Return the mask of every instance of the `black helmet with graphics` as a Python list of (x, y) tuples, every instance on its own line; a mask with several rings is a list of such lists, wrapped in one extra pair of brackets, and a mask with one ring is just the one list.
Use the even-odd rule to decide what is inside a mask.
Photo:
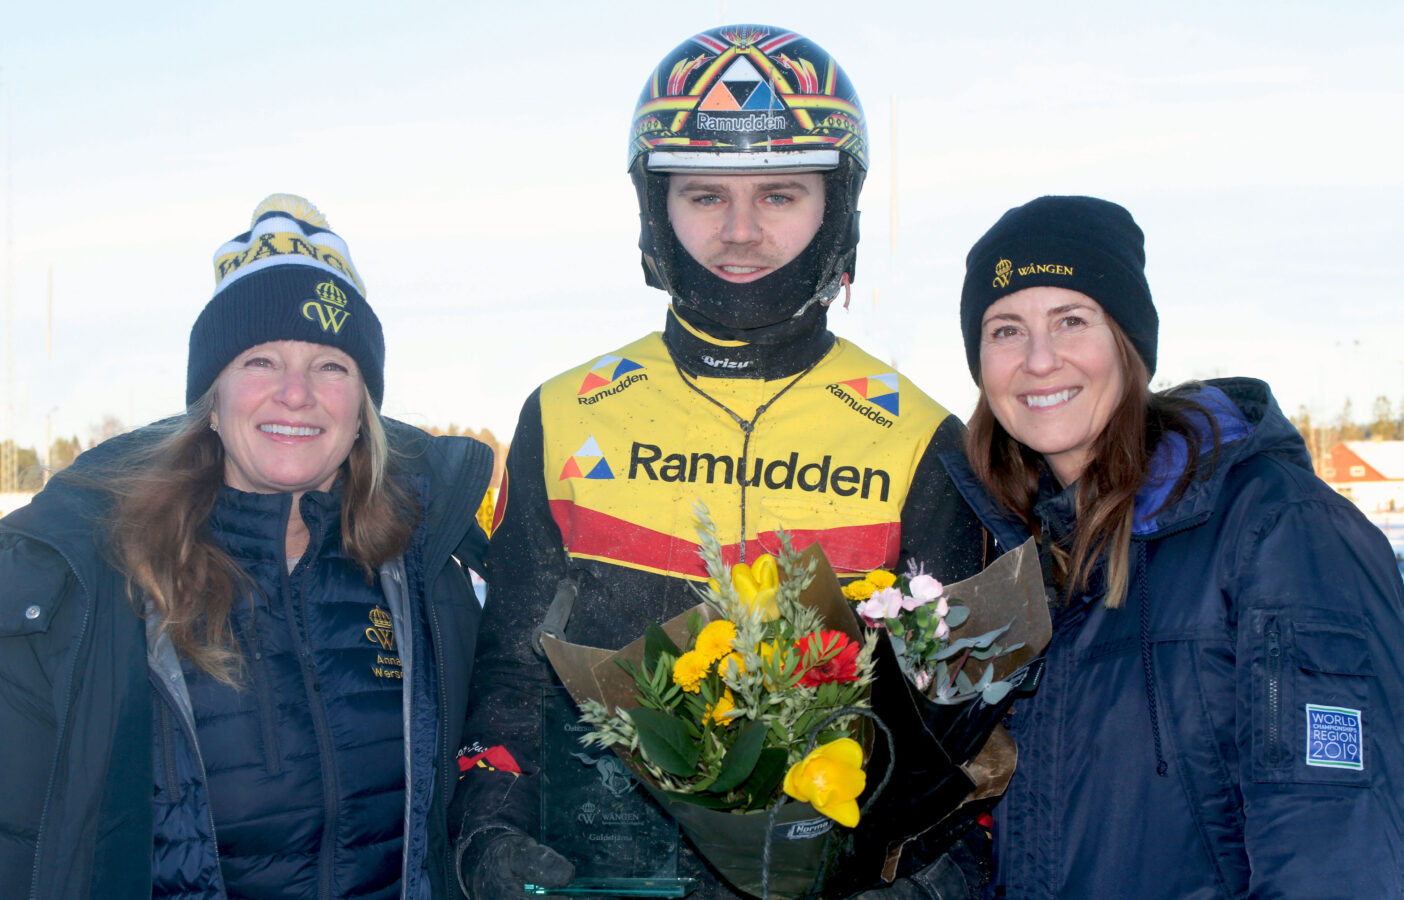
[(695, 34), (663, 58), (645, 85), (633, 115), (628, 154), (629, 170), (638, 192), (642, 222), (640, 242), (647, 283), (676, 295), (673, 237), (666, 210), (666, 183), (668, 174), (690, 172), (729, 174), (824, 172), (826, 187), (826, 219), (814, 241), (822, 242), (808, 302), (828, 303), (838, 292), (845, 276), (852, 277), (858, 237), (857, 201), (867, 166), (868, 138), (862, 106), (846, 74), (829, 54), (811, 40), (786, 29), (757, 25), (730, 25)]

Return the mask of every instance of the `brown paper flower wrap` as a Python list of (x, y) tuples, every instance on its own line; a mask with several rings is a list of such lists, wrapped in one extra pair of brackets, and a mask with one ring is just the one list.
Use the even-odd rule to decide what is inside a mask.
[[(972, 815), (989, 807), (1004, 792), (1018, 762), (1014, 741), (999, 723), (1015, 699), (1033, 694), (1042, 676), (1042, 655), (1051, 638), (1051, 624), (1036, 545), (1032, 540), (998, 558), (981, 573), (945, 588), (945, 594), (968, 609), (968, 617), (949, 634), (952, 646), (997, 632), (1000, 646), (1010, 649), (986, 659), (963, 659), (963, 701), (938, 703), (934, 699), (942, 687), (935, 679), (920, 689), (904, 671), (886, 631), (879, 634), (875, 653), (876, 677), (872, 698), (873, 710), (894, 734), (893, 781), (902, 788), (879, 795), (852, 838), (844, 867), (845, 887), (855, 890), (872, 885), (879, 874), (872, 861), (881, 858), (880, 878), (889, 880), (896, 871), (905, 844), (919, 842), (918, 858), (931, 860), (968, 826)], [(890, 757), (884, 742), (875, 744), (871, 766), (886, 766)]]

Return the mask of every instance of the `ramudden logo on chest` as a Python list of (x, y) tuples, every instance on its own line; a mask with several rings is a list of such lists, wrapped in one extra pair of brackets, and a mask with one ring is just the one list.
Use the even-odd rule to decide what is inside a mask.
[(890, 428), (895, 424), (895, 417), (900, 417), (900, 395), (899, 376), (894, 372), (829, 384), (825, 387), (832, 395), (841, 400), (853, 411), (863, 416), (881, 427)]
[(648, 380), (644, 367), (635, 361), (615, 355), (608, 355), (601, 358), (590, 369), (583, 380), (577, 393), (577, 402), (582, 405), (591, 405), (608, 397), (616, 395), (636, 384)]

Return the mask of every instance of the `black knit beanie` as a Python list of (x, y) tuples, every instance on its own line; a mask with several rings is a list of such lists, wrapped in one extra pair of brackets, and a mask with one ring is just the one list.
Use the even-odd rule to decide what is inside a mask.
[(344, 242), (330, 228), (321, 213), (309, 201), (292, 194), (273, 194), (254, 210), (251, 229), (220, 247), (215, 255), (216, 291), (192, 327), (188, 357), (186, 401), (188, 406), (202, 397), (233, 358), (248, 348), (270, 341), (293, 340), (334, 346), (354, 358), (377, 409), (383, 399), (384, 341), (380, 322), (366, 300), (363, 283), (351, 262)]
[(1126, 334), (1152, 375), (1156, 368), (1158, 318), (1144, 273), (1144, 235), (1128, 211), (1115, 203), (1085, 196), (1044, 196), (1006, 212), (969, 251), (961, 300), (961, 323), (971, 375), (979, 382), (979, 356), (982, 318), (991, 305), (1006, 295), (1034, 286), (1056, 286), (1079, 292), (1093, 298)]

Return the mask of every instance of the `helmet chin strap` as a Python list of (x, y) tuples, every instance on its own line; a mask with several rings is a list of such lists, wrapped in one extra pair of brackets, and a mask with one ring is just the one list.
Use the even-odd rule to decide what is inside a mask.
[(838, 278), (830, 282), (825, 290), (818, 292), (795, 311), (791, 318), (799, 319), (816, 303), (824, 307), (829, 307), (836, 298), (840, 289), (844, 290), (844, 298), (843, 309), (848, 310), (851, 299), (851, 281), (848, 272), (842, 272)]

